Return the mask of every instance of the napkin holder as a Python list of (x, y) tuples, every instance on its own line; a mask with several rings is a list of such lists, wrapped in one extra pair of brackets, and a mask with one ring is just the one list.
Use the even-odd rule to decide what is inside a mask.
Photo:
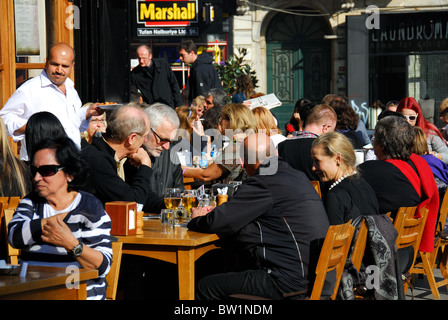
[(131, 235), (135, 235), (137, 230), (137, 206), (136, 202), (113, 201), (105, 203), (105, 210), (108, 214), (111, 220), (112, 224), (111, 231), (111, 235), (124, 236)]

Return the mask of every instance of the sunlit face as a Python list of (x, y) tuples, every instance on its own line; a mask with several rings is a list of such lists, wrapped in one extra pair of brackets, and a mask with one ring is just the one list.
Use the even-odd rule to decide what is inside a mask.
[(338, 176), (340, 173), (340, 167), (337, 165), (338, 161), (337, 156), (331, 157), (325, 154), (323, 145), (318, 145), (313, 147), (311, 153), (313, 161), (313, 165), (312, 169), (319, 177), (320, 181), (324, 182), (333, 181), (337, 180)]
[(208, 110), (213, 107), (214, 107), (214, 97), (212, 96), (208, 96), (205, 100), (205, 106), (206, 110)]
[(194, 105), (196, 106), (196, 110), (197, 116), (198, 118), (202, 117), (202, 116), (204, 112), (204, 106), (202, 105)]
[(163, 150), (168, 150), (170, 146), (171, 141), (175, 140), (176, 131), (177, 133), (177, 128), (172, 124), (168, 121), (164, 121), (162, 125), (156, 128), (152, 128), (151, 132), (148, 139), (145, 143), (145, 148), (151, 155), (158, 158)]
[(414, 110), (410, 109), (402, 109), (401, 114), (405, 116), (407, 121), (410, 125), (415, 126), (417, 121), (418, 115)]
[(49, 79), (53, 83), (58, 87), (65, 84), (65, 80), (69, 77), (72, 71), (74, 64), (74, 57), (73, 52), (70, 48), (63, 46), (55, 46), (51, 51), (49, 56), (46, 61), (45, 66), (45, 70)]
[(185, 49), (181, 49), (179, 52), (179, 57), (180, 61), (186, 64), (192, 64), (195, 60), (195, 56), (194, 51), (189, 52), (191, 53), (186, 52), (186, 50)]
[(146, 48), (142, 47), (137, 50), (137, 55), (139, 63), (139, 64), (141, 67), (145, 67), (150, 66), (152, 58), (152, 54), (150, 54)]
[[(53, 175), (45, 177), (38, 172), (34, 175), (33, 179), (35, 184), (37, 193), (42, 197), (46, 199), (50, 198), (59, 194), (67, 192), (68, 180), (71, 177), (62, 170), (59, 170)], [(35, 153), (33, 161), (33, 166), (37, 168), (46, 165), (59, 165), (59, 164), (56, 158), (56, 150), (52, 149), (41, 149)]]
[(106, 126), (105, 117), (103, 113), (102, 115), (98, 116), (92, 116), (90, 122), (89, 121), (89, 126), (87, 130), (88, 134), (92, 137), (96, 132), (103, 132), (103, 134), (106, 130)]

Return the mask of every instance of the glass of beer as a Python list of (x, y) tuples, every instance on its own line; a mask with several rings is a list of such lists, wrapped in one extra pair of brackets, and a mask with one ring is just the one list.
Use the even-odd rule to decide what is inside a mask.
[(172, 209), (176, 210), (179, 206), (181, 202), (182, 192), (180, 188), (167, 188), (165, 191), (164, 202), (167, 209)]
[(185, 190), (182, 196), (182, 203), (187, 212), (187, 221), (191, 220), (191, 214), (192, 214), (191, 210), (192, 208), (196, 208), (198, 205), (198, 191), (196, 190)]

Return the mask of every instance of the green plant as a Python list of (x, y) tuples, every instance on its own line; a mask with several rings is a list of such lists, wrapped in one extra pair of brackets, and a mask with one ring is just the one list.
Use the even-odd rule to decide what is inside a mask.
[(238, 54), (231, 55), (230, 57), (221, 64), (214, 64), (217, 70), (221, 80), (223, 84), (223, 86), (229, 97), (235, 94), (235, 83), (236, 79), (239, 75), (243, 73), (248, 75), (251, 77), (254, 88), (258, 87), (258, 80), (256, 76), (256, 72), (252, 69), (250, 65), (244, 62), (244, 58), (247, 54), (247, 48), (238, 48)]

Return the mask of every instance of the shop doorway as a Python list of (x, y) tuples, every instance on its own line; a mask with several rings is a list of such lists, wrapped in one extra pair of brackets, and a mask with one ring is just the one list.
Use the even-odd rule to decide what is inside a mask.
[[(283, 105), (272, 110), (279, 122), (279, 128), (284, 132), (285, 125), (291, 117), (296, 101), (301, 98), (309, 99), (315, 103), (319, 103), (325, 94), (330, 93), (331, 69), (331, 50), (330, 41), (324, 39), (324, 35), (332, 33), (328, 21), (322, 17), (315, 17), (282, 13), (278, 13), (271, 20), (266, 30), (267, 58), (267, 93), (275, 93)], [(306, 8), (293, 8), (297, 10)]]

